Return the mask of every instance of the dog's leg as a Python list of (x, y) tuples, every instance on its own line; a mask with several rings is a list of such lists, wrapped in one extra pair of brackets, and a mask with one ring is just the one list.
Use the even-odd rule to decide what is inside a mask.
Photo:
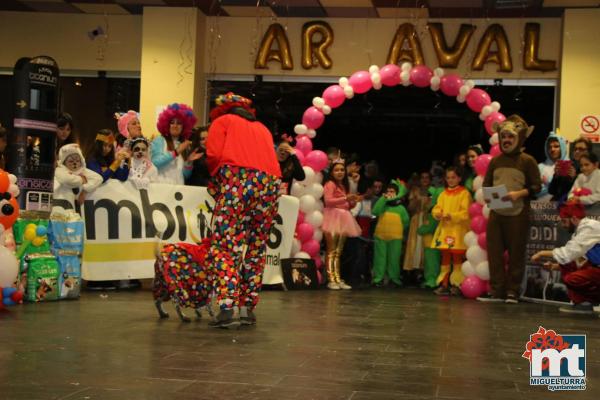
[(165, 311), (162, 305), (162, 303), (163, 303), (161, 299), (156, 299), (155, 302), (155, 307), (156, 307), (159, 314), (160, 318), (164, 319), (165, 318), (169, 318), (169, 314)]
[(202, 319), (202, 315), (200, 310), (201, 309), (198, 308), (194, 309), (194, 310), (198, 320)]
[(191, 319), (188, 317), (182, 312), (181, 307), (177, 304), (175, 304), (175, 308), (178, 315), (182, 322), (186, 322), (187, 323), (191, 322)]

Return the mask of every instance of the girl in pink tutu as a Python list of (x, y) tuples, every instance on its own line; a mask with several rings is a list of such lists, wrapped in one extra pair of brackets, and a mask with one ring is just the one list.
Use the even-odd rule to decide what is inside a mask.
[(325, 203), (323, 224), (322, 228), (326, 242), (326, 264), (328, 279), (328, 288), (333, 290), (344, 289), (351, 289), (351, 287), (342, 280), (340, 276), (340, 260), (346, 237), (358, 237), (361, 233), (361, 229), (349, 210), (355, 206), (360, 199), (358, 195), (349, 193), (349, 185), (344, 160), (338, 158), (332, 162), (328, 179), (328, 181), (324, 186), (324, 199)]

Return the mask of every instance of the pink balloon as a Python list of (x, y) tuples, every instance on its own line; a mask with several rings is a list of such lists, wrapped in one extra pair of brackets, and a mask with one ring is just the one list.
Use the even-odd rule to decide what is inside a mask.
[(319, 269), (316, 270), (317, 274), (318, 282), (319, 284), (323, 284), (324, 283), (324, 279), (322, 274)]
[(506, 118), (502, 113), (498, 112), (492, 112), (491, 114), (486, 117), (484, 125), (486, 130), (490, 136), (494, 134), (493, 127), (494, 122), (499, 123), (503, 122)]
[(305, 216), (304, 212), (300, 211), (299, 211), (297, 220), (296, 225), (297, 226), (301, 225), (305, 220)]
[(308, 223), (304, 222), (303, 223), (298, 225), (296, 229), (298, 239), (303, 243), (304, 243), (313, 239), (312, 238), (314, 234), (314, 230), (313, 226)]
[(299, 137), (296, 140), (296, 144), (295, 149), (299, 151), (300, 152), (302, 152), (305, 157), (311, 152), (313, 147), (311, 139), (304, 135)]
[(501, 152), (500, 148), (498, 144), (494, 145), (493, 145), (490, 150), (490, 155), (493, 157), (495, 157), (501, 154)]
[(298, 159), (301, 165), (305, 166), (305, 156), (303, 152), (301, 151), (297, 151), (296, 150), (295, 155)]
[(342, 87), (338, 85), (331, 85), (323, 91), (322, 97), (327, 105), (328, 105), (332, 108), (336, 108), (343, 104), (346, 98)]
[(360, 94), (369, 91), (372, 87), (371, 77), (369, 71), (356, 71), (349, 79), (349, 84), (353, 89), (354, 93)]
[(301, 250), (307, 253), (312, 257), (316, 257), (319, 253), (320, 248), (320, 244), (315, 240), (314, 239), (310, 239), (302, 244)]
[(470, 225), (472, 231), (473, 230), (476, 234), (480, 235), (479, 234), (486, 231), (487, 222), (484, 216), (477, 216), (473, 218), (472, 217)]
[(462, 293), (464, 297), (469, 299), (473, 299), (485, 293), (486, 287), (486, 281), (481, 280), (478, 276), (472, 275), (465, 278), (462, 283), (460, 287)]
[(483, 154), (479, 156), (478, 157), (474, 164), (475, 169), (476, 173), (480, 176), (485, 176), (487, 170), (490, 162), (492, 158), (492, 156), (488, 154)]
[(323, 124), (325, 117), (322, 111), (311, 105), (303, 114), (302, 123), (307, 126), (307, 128), (316, 130)]
[(487, 233), (484, 231), (478, 235), (478, 244), (482, 249), (487, 250)]
[(319, 269), (322, 267), (323, 263), (322, 258), (318, 255), (312, 258), (314, 260), (316, 268)]
[(460, 76), (456, 74), (449, 74), (443, 76), (440, 80), (440, 88), (443, 93), (448, 96), (454, 97), (458, 96), (460, 88), (464, 83)]
[(400, 69), (397, 65), (393, 64), (388, 64), (381, 68), (379, 74), (380, 72), (381, 80), (382, 84), (386, 86), (397, 86), (400, 82)]
[(315, 172), (319, 172), (323, 170), (328, 164), (328, 159), (327, 155), (323, 152), (319, 150), (313, 150), (306, 156), (305, 161), (305, 165), (311, 167)]
[(483, 107), (487, 105), (491, 104), (491, 99), (487, 92), (481, 89), (475, 88), (470, 91), (466, 97), (466, 101), (468, 106), (471, 110), (475, 112), (480, 113)]
[(480, 204), (476, 202), (474, 202), (469, 206), (469, 210), (468, 211), (471, 218), (473, 218), (477, 216), (481, 216), (482, 215), (483, 205)]
[(421, 88), (425, 87), (430, 86), (430, 81), (433, 75), (432, 71), (429, 67), (422, 65), (418, 65), (413, 67), (410, 71), (410, 81), (417, 87), (421, 87)]

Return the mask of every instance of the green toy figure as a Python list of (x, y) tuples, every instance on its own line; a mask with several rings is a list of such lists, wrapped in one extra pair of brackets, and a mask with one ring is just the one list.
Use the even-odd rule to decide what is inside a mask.
[(374, 234), (374, 248), (373, 285), (381, 288), (386, 272), (391, 283), (398, 287), (402, 287), (402, 282), (400, 272), (400, 265), (402, 253), (402, 246), (405, 235), (405, 231), (409, 225), (410, 218), (406, 209), (402, 204), (402, 199), (408, 192), (404, 182), (397, 180), (392, 180), (386, 189), (385, 193), (375, 204), (371, 213), (379, 218), (376, 227)]
[(441, 256), (441, 252), (432, 245), (433, 235), (439, 222), (432, 217), (431, 211), (436, 204), (439, 196), (444, 190), (444, 187), (430, 187), (429, 192), (431, 196), (431, 208), (426, 220), (418, 229), (417, 233), (421, 236), (423, 236), (424, 256), (424, 281), (422, 285), (424, 287), (433, 289), (437, 287), (438, 285), (436, 281), (440, 271)]

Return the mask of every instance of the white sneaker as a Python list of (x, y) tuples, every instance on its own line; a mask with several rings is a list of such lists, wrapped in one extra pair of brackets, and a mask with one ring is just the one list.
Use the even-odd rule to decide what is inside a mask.
[(327, 285), (327, 288), (333, 290), (338, 290), (340, 289), (340, 285), (339, 287), (338, 283), (330, 281)]
[(338, 284), (340, 289), (347, 290), (353, 289), (352, 288), (352, 287), (344, 282), (342, 279)]

